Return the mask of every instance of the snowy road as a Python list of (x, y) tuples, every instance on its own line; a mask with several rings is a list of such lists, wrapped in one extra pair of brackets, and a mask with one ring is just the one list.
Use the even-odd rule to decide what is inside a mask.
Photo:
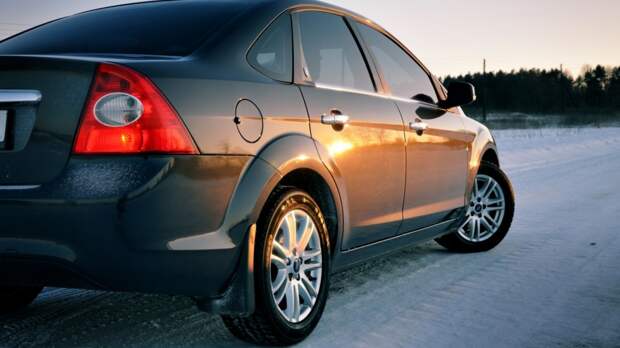
[[(501, 247), (488, 253), (470, 255), (450, 254), (433, 242), (407, 249), (383, 259), (372, 261), (334, 277), (326, 313), (317, 330), (302, 346), (317, 347), (620, 347), (620, 128), (565, 129), (496, 131), (504, 167), (512, 178), (517, 194), (517, 210), (513, 228)], [(237, 346), (242, 344), (230, 336), (217, 317), (196, 311), (190, 300), (173, 297), (52, 289), (43, 294), (28, 311), (18, 316), (0, 318), (0, 346), (112, 346)]]

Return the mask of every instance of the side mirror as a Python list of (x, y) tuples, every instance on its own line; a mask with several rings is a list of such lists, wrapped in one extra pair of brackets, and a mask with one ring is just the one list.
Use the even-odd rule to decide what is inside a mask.
[(418, 94), (414, 96), (413, 95), (412, 99), (418, 101), (420, 101), (431, 104), (435, 104), (435, 100), (433, 100), (433, 98), (425, 94)]
[(472, 84), (463, 82), (452, 82), (448, 87), (447, 100), (441, 101), (439, 106), (445, 109), (449, 109), (453, 107), (463, 106), (474, 102), (476, 99), (475, 87)]

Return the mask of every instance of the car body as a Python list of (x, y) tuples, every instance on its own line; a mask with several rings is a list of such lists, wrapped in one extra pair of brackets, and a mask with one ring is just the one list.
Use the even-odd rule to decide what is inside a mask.
[[(307, 191), (321, 208), (329, 233), (332, 273), (400, 247), (452, 234), (462, 223), (480, 165), (484, 160), (499, 166), (496, 145), (487, 127), (467, 117), (458, 105), (447, 105), (448, 92), (403, 44), (372, 21), (344, 9), (315, 1), (185, 1), (132, 4), (89, 12), (47, 24), (0, 43), (0, 110), (7, 111), (10, 146), (0, 149), (0, 283), (186, 295), (196, 298), (203, 309), (223, 314), (249, 314), (255, 309), (253, 272), (257, 225), (272, 192), (280, 186), (293, 186)], [(77, 151), (78, 135), (97, 76), (103, 67), (133, 70), (153, 83), (176, 112), (189, 133), (194, 150), (187, 153), (140, 152), (131, 154)], [(88, 45), (80, 46), (81, 35), (68, 32), (75, 24), (81, 26), (124, 16), (147, 26), (152, 36), (172, 43), (177, 37), (163, 33), (176, 24), (187, 39), (189, 48), (164, 47), (109, 50), (102, 48), (124, 39), (92, 37)], [(372, 32), (391, 42), (424, 77), (412, 85), (421, 90), (414, 98), (395, 94), (401, 86), (390, 85), (390, 74), (373, 53)], [(327, 47), (318, 58), (304, 42), (337, 44), (338, 30), (347, 31), (346, 44), (353, 44), (364, 64), (361, 71), (350, 59), (338, 66), (338, 48)], [(205, 26), (206, 34), (188, 38), (184, 31), (198, 30), (202, 12), (215, 23)], [(285, 42), (284, 62), (277, 63), (279, 53), (268, 51), (273, 42)], [(151, 19), (165, 12), (171, 17), (158, 28)], [(337, 31), (321, 32), (338, 22)], [(53, 41), (65, 31), (66, 40)], [(123, 35), (110, 27), (110, 36)]]

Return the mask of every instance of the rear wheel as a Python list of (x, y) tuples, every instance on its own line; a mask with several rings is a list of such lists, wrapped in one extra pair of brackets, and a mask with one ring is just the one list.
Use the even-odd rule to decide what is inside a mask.
[(23, 309), (29, 305), (35, 300), (42, 290), (42, 287), (29, 287), (7, 286), (0, 286), (0, 314), (12, 313)]
[(509, 180), (500, 168), (491, 163), (483, 162), (475, 179), (471, 200), (468, 205), (465, 218), (456, 232), (442, 237), (436, 240), (441, 245), (450, 250), (461, 252), (476, 252), (487, 251), (497, 246), (505, 237), (510, 229), (514, 212), (514, 196)]
[(294, 189), (278, 189), (271, 197), (268, 209), (259, 223), (255, 257), (255, 286), (257, 306), (255, 313), (248, 317), (223, 316), (223, 320), (228, 329), (238, 338), (253, 343), (275, 345), (290, 345), (299, 342), (308, 336), (317, 325), (325, 306), (329, 283), (329, 270), (330, 252), (327, 228), (319, 206), (307, 193)]

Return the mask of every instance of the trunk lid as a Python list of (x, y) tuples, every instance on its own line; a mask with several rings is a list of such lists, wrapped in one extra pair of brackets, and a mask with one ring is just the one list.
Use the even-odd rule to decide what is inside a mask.
[(59, 175), (65, 166), (71, 153), (74, 138), (90, 88), (97, 62), (67, 58), (26, 56), (0, 56), (0, 131), (5, 128), (4, 141), (0, 143), (0, 186), (15, 185), (38, 185), (51, 181)]

